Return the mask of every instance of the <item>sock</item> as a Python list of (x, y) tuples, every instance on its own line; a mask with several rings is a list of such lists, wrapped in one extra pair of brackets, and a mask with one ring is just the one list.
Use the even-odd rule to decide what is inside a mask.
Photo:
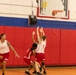
[(44, 68), (45, 73), (46, 71), (46, 69)]
[(42, 67), (39, 67), (41, 73), (42, 70)]
[(1, 74), (4, 75), (4, 73)]

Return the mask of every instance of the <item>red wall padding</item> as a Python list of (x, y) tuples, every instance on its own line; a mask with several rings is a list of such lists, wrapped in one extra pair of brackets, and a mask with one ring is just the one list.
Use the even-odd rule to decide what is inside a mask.
[(45, 29), (46, 34), (47, 38), (47, 46), (45, 51), (46, 55), (46, 64), (49, 65), (54, 65), (59, 64), (59, 55), (60, 41), (60, 29)]
[[(60, 29), (44, 28), (47, 38), (47, 45), (45, 50), (46, 62), (45, 60), (46, 64), (47, 65), (75, 65), (76, 63), (76, 56), (75, 58), (76, 54), (76, 30)], [(7, 37), (7, 39), (12, 45), (16, 50), (17, 52), (20, 56), (20, 58), (15, 57), (15, 55), (12, 50), (10, 53), (10, 55), (9, 60), (7, 65), (10, 66), (24, 66), (28, 65), (24, 62), (23, 58), (25, 54), (27, 49), (31, 47), (32, 41), (32, 31), (36, 31), (36, 29), (34, 28), (16, 27), (6, 26), (0, 26), (0, 34), (2, 33), (6, 33)], [(36, 39), (36, 36), (35, 37)]]
[(76, 65), (76, 30), (61, 30), (61, 59), (60, 63), (64, 65)]

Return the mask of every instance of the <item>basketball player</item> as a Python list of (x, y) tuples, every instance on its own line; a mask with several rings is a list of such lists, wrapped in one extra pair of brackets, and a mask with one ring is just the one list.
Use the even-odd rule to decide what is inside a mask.
[(43, 58), (41, 64), (42, 69), (43, 67), (44, 73), (45, 74), (46, 74), (45, 65), (45, 53), (46, 41), (46, 36), (44, 32), (43, 27), (41, 27), (40, 31), (41, 35), (40, 33), (40, 38), (43, 43), (43, 49), (42, 54), (43, 52)]
[(9, 58), (10, 49), (8, 48), (12, 48), (11, 49), (15, 54), (18, 58), (19, 56), (16, 51), (12, 46), (6, 39), (6, 33), (5, 35), (4, 33), (0, 35), (0, 65), (2, 65), (2, 75), (5, 75), (5, 71), (7, 62)]
[(41, 26), (40, 32), (40, 36), (39, 33), (39, 27), (37, 27), (37, 35), (38, 41), (37, 39), (38, 46), (36, 50), (35, 65), (35, 69), (36, 68), (37, 75), (41, 75), (40, 72), (40, 64), (41, 64), (44, 71), (44, 74), (46, 74), (45, 67), (45, 62), (44, 64), (45, 59), (45, 55), (44, 51), (46, 46), (46, 38), (43, 28)]
[[(31, 75), (29, 71), (30, 71), (33, 67), (35, 71), (34, 64), (34, 60), (32, 60), (32, 56), (35, 56), (36, 51), (35, 53), (35, 51), (37, 47), (37, 44), (35, 43), (34, 42), (32, 46), (29, 50), (28, 48), (26, 55), (24, 56), (24, 60), (29, 66), (29, 67), (25, 72), (26, 74)], [(34, 70), (33, 74), (35, 72)]]
[(37, 34), (38, 42), (38, 46), (36, 52), (36, 60), (35, 58), (36, 62), (37, 62), (41, 64), (43, 69), (44, 69), (44, 74), (46, 74), (45, 67), (45, 62), (44, 64), (45, 58), (45, 52), (46, 42), (46, 38), (43, 28), (40, 29), (41, 36), (39, 33), (39, 27), (37, 27)]

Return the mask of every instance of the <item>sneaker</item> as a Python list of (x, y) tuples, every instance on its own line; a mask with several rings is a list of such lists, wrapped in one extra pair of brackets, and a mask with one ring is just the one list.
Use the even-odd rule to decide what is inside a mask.
[(33, 74), (36, 74), (36, 71), (34, 71)]
[(1, 74), (4, 75), (4, 73)]
[(26, 71), (24, 72), (28, 75), (32, 75), (28, 72), (30, 71)]
[(42, 67), (39, 68), (41, 73), (42, 70)]
[(47, 74), (45, 70), (43, 73), (46, 74)]
[(37, 72), (36, 74), (39, 75), (43, 75), (41, 73)]

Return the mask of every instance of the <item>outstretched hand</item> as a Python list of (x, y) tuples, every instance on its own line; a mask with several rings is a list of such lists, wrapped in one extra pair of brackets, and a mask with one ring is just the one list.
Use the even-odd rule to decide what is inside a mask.
[(40, 32), (43, 32), (43, 27), (41, 27), (40, 30)]
[(35, 31), (33, 31), (32, 34), (35, 35)]
[(39, 25), (37, 28), (38, 31), (39, 27)]
[(20, 58), (21, 57), (17, 54), (16, 53), (16, 57)]

